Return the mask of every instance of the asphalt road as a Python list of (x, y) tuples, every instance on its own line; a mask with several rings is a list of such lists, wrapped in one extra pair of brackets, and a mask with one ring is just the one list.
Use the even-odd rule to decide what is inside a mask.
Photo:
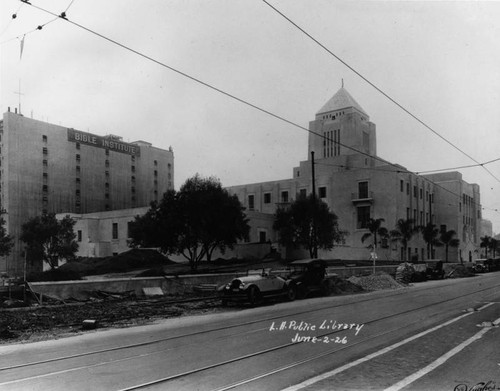
[[(227, 313), (181, 318), (154, 325), (107, 331), (98, 331), (81, 336), (53, 341), (0, 347), (0, 390), (120, 390), (143, 389), (174, 390), (298, 390), (357, 390), (366, 389), (451, 390), (461, 385), (460, 391), (469, 391), (476, 383), (492, 381), (500, 388), (499, 329), (489, 322), (500, 318), (500, 272), (464, 279), (425, 282), (404, 289), (349, 296), (335, 296), (284, 303), (278, 303)], [(460, 348), (458, 354), (449, 354)]]

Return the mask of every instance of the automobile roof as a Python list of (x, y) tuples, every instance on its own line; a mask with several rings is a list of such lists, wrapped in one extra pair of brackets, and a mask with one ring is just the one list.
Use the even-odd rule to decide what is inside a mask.
[(291, 262), (291, 265), (304, 265), (314, 263), (319, 263), (326, 264), (326, 261), (325, 261), (321, 259), (304, 259), (302, 260), (298, 260)]

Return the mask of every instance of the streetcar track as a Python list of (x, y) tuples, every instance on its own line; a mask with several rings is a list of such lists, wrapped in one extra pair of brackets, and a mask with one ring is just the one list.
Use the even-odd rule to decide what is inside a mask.
[[(308, 343), (305, 341), (291, 342), (274, 347), (231, 359), (222, 362), (209, 365), (159, 379), (138, 385), (120, 389), (119, 391), (129, 391), (141, 389), (147, 387), (164, 383), (194, 374), (226, 365), (268, 353), (304, 343)], [(500, 284), (444, 300), (403, 311), (396, 314), (393, 314), (363, 322), (364, 325), (371, 324), (395, 317), (424, 309), (430, 307), (466, 297), (488, 290), (500, 287)], [(300, 360), (296, 366), (313, 360), (357, 345), (362, 342), (356, 342), (352, 344), (344, 346), (338, 349), (333, 349), (308, 359)], [(320, 334), (315, 337), (320, 338), (337, 333), (344, 332), (344, 330), (336, 330)], [(408, 327), (408, 322), (403, 327), (394, 329), (390, 332), (401, 330)], [(365, 342), (372, 340), (376, 336), (362, 340)], [(460, 317), (471, 315), (473, 313), (466, 313)], [(378, 336), (385, 335), (389, 332), (384, 332)], [(269, 375), (276, 372), (274, 369)], [(283, 368), (288, 370), (288, 365)], [(416, 320), (416, 323), (421, 322)]]
[[(214, 329), (206, 330), (144, 342), (104, 349), (34, 362), (21, 364), (8, 367), (0, 368), (0, 371), (26, 367), (68, 359), (81, 357), (136, 347), (150, 345), (165, 341), (183, 338), (206, 333), (240, 327), (252, 324), (266, 322), (290, 316), (303, 314), (327, 309), (340, 307), (362, 302), (373, 301), (401, 295), (406, 292), (396, 292), (393, 294), (376, 297), (371, 297), (353, 302), (343, 303), (331, 306), (324, 306), (310, 310), (296, 312), (291, 314), (287, 314), (220, 327)], [(304, 342), (292, 342), (231, 359), (224, 362), (217, 363), (206, 366), (142, 384), (120, 390), (125, 391), (138, 389), (170, 381), (196, 373), (204, 371), (253, 357), (265, 354), (299, 344)], [(399, 312), (398, 314), (393, 314), (363, 322), (365, 324), (371, 324), (385, 320), (395, 316), (399, 316), (426, 308), (462, 298), (500, 287), (500, 285), (495, 285), (444, 300)], [(143, 354), (132, 356), (126, 358), (99, 363), (92, 366), (103, 365), (146, 356), (159, 353), (169, 349), (165, 349), (151, 353)], [(343, 330), (334, 330), (317, 336), (318, 338), (345, 331)], [(328, 355), (348, 347), (356, 346), (358, 343), (332, 350)], [(294, 366), (313, 360), (317, 356), (314, 356), (296, 363)], [(57, 373), (86, 368), (91, 366), (84, 366), (80, 368), (71, 368)], [(258, 377), (267, 376), (278, 371), (275, 370), (270, 373), (261, 375)], [(20, 382), (28, 380), (28, 378), (11, 381), (14, 382)], [(293, 363), (288, 365), (281, 370), (287, 369)], [(50, 373), (43, 376), (49, 376), (56, 373)], [(327, 353), (322, 353), (318, 358), (322, 356)], [(8, 382), (0, 384), (8, 384), (12, 382)], [(226, 336), (222, 336), (218, 338), (223, 338)]]

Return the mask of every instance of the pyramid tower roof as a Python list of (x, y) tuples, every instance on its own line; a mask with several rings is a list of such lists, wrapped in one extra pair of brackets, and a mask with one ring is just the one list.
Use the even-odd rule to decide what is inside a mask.
[(333, 97), (329, 100), (326, 103), (316, 114), (317, 115), (328, 112), (335, 111), (348, 108), (354, 108), (358, 111), (368, 116), (366, 112), (349, 93), (344, 87), (341, 87)]

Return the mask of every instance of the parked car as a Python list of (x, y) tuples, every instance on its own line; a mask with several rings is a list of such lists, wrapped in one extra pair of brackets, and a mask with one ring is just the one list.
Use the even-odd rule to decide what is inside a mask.
[(327, 295), (330, 294), (334, 281), (339, 276), (336, 274), (327, 272), (327, 264), (324, 260), (316, 259), (308, 259), (295, 261), (290, 264), (290, 272), (287, 278), (296, 286), (297, 294), (297, 298), (302, 299), (314, 293), (319, 293), (323, 295)]
[(297, 289), (292, 280), (285, 278), (278, 274), (272, 273), (270, 269), (262, 269), (259, 271), (249, 271), (247, 276), (238, 277), (226, 284), (218, 288), (218, 292), (222, 300), (222, 304), (225, 305), (229, 302), (248, 302), (251, 306), (255, 305), (265, 298), (283, 297), (291, 301), (296, 299)]
[(472, 271), (476, 273), (484, 273), (489, 271), (489, 260), (485, 259), (476, 259), (473, 264), (472, 267)]

